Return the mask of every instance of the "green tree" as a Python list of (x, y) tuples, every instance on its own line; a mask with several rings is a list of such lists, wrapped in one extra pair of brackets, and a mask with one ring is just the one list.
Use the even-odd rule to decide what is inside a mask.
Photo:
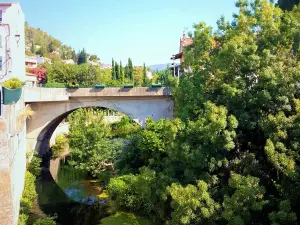
[(147, 70), (144, 62), (143, 67), (143, 81), (142, 86), (145, 87), (146, 87), (148, 83), (147, 80)]
[(133, 80), (133, 66), (131, 58), (128, 59), (128, 65), (127, 63), (128, 69), (128, 77), (132, 82)]
[(76, 50), (72, 50), (72, 54), (71, 52), (72, 56), (71, 58), (77, 65), (78, 61), (78, 57), (75, 51)]
[(115, 62), (113, 58), (112, 60), (112, 65), (111, 74), (112, 72), (111, 76), (112, 80), (116, 80), (115, 64)]
[(210, 196), (208, 189), (208, 185), (203, 181), (198, 181), (196, 186), (190, 184), (183, 188), (180, 184), (173, 183), (168, 189), (172, 198), (172, 202), (171, 205), (174, 210), (172, 214), (172, 224), (209, 224), (216, 219), (218, 210), (221, 206), (213, 200)]
[(87, 52), (86, 54), (85, 49), (81, 50), (78, 54), (78, 63), (77, 61), (78, 65), (87, 63)]
[(292, 6), (298, 5), (300, 1), (298, 0), (278, 0), (278, 4), (281, 9), (288, 10), (290, 10), (294, 7)]
[(122, 84), (124, 84), (125, 77), (124, 74), (124, 69), (122, 65), (122, 63), (120, 60), (120, 74), (119, 72), (120, 78), (119, 79)]
[(36, 52), (35, 44), (32, 42), (31, 43), (31, 53), (35, 54)]
[(120, 76), (120, 73), (119, 75), (120, 71), (119, 66), (117, 62), (115, 62), (115, 80), (119, 80)]
[[(300, 215), (299, 207), (300, 197), (299, 138), (300, 128), (300, 72), (299, 29), (300, 8), (296, 7), (289, 11), (283, 11), (267, 0), (250, 1), (240, 0), (236, 4), (239, 10), (234, 16), (233, 21), (227, 21), (222, 17), (218, 22), (217, 31), (203, 23), (196, 24), (190, 35), (194, 42), (184, 50), (184, 62), (182, 66), (191, 68), (191, 73), (183, 73), (178, 84), (170, 79), (175, 106), (176, 120), (162, 120), (155, 122), (148, 118), (145, 128), (119, 153), (115, 166), (120, 175), (113, 179), (109, 191), (113, 199), (118, 202), (118, 207), (140, 212), (147, 215), (158, 224), (270, 224), (295, 224)], [(138, 181), (143, 179), (144, 171), (150, 171), (146, 177), (150, 184), (140, 182), (148, 188), (136, 189)]]
[(80, 108), (74, 112), (68, 117), (70, 121), (69, 136), (69, 144), (72, 157), (70, 164), (74, 166), (77, 170), (78, 169), (89, 172), (95, 176), (100, 175), (104, 171), (108, 169), (110, 170), (114, 170), (114, 159), (117, 152), (116, 147), (112, 140), (109, 139), (110, 133), (110, 127), (104, 123), (103, 118), (103, 112), (95, 110), (90, 108), (86, 109)]
[(92, 55), (89, 57), (89, 61), (90, 60), (94, 62), (97, 62), (101, 59), (96, 55)]

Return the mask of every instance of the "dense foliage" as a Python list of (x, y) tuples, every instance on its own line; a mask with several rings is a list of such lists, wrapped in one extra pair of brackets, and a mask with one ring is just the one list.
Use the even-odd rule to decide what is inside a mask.
[(77, 169), (89, 172), (94, 176), (100, 176), (101, 172), (108, 170), (114, 170), (113, 164), (115, 156), (117, 152), (116, 148), (116, 144), (110, 139), (110, 128), (108, 124), (104, 123), (103, 118), (103, 114), (101, 111), (90, 108), (80, 108), (71, 114), (68, 118), (70, 122), (69, 133), (69, 144), (71, 153), (71, 157), (70, 164), (74, 166)]
[(37, 154), (36, 152), (29, 163), (28, 167), (28, 171), (36, 177), (39, 177), (41, 173), (41, 165), (42, 159), (37, 156)]
[(284, 10), (291, 10), (293, 7), (294, 6), (299, 4), (300, 2), (299, 0), (278, 0), (278, 3), (279, 7), (283, 9)]
[(300, 180), (299, 173), (300, 149), (299, 145), (300, 123), (300, 71), (299, 56), (300, 7), (284, 12), (266, 0), (257, 0), (250, 3), (246, 0), (239, 0), (236, 5), (239, 9), (239, 14), (234, 15), (234, 20), (230, 23), (221, 18), (216, 31), (202, 23), (195, 25), (195, 31), (191, 35), (194, 39), (193, 44), (184, 50), (185, 65), (194, 71), (183, 75), (178, 86), (174, 88), (174, 93), (177, 119), (173, 120), (147, 121), (146, 128), (119, 154), (116, 166), (119, 176), (112, 179), (108, 187), (111, 198), (117, 207), (147, 215), (158, 224), (239, 224), (296, 224), (300, 216)]
[(32, 208), (32, 205), (34, 200), (37, 196), (37, 194), (35, 188), (35, 183), (36, 177), (28, 171), (27, 171), (25, 175), (25, 182), (24, 189), (22, 195), (22, 197), (20, 203), (20, 213), (18, 225), (26, 225), (29, 217), (29, 213)]
[(17, 78), (13, 78), (9, 79), (4, 82), (3, 82), (2, 86), (9, 89), (16, 89), (22, 87), (22, 82)]
[(96, 84), (103, 84), (101, 83), (107, 84), (111, 81), (110, 74), (110, 69), (106, 69), (102, 70), (98, 67), (86, 64), (76, 65), (67, 64), (59, 63), (55, 63), (53, 64), (46, 64), (44, 65), (47, 71), (47, 82), (44, 86), (51, 86), (51, 84), (58, 84), (62, 85), (74, 82), (84, 86), (92, 86)]
[(55, 225), (57, 224), (53, 218), (51, 217), (46, 217), (48, 218), (43, 218), (39, 219), (32, 224), (34, 225)]
[(145, 68), (141, 67), (132, 67), (132, 75), (127, 66), (123, 67), (121, 62), (120, 66), (115, 62), (113, 60), (114, 67), (111, 69), (102, 69), (98, 66), (88, 65), (90, 64), (84, 63), (79, 65), (63, 64), (62, 62), (58, 62), (51, 64), (47, 64), (43, 65), (43, 66), (47, 72), (47, 82), (43, 85), (46, 87), (64, 87), (68, 84), (73, 82), (77, 83), (82, 87), (93, 87), (97, 84), (104, 84), (107, 86), (112, 86), (116, 87), (134, 83), (136, 87), (137, 86), (148, 86), (151, 82), (149, 77), (143, 78)]
[(132, 137), (138, 133), (141, 129), (141, 126), (138, 124), (133, 120), (127, 116), (125, 116), (127, 115), (123, 116), (121, 120), (113, 123), (109, 126), (111, 126), (111, 133), (113, 137), (118, 138), (128, 138)]
[(57, 158), (59, 157), (67, 150), (68, 146), (68, 140), (65, 134), (59, 134), (55, 139), (55, 144), (51, 146), (52, 158)]

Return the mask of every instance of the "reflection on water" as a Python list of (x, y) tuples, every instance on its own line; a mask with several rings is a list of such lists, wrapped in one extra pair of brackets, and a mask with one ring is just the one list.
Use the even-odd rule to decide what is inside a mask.
[(107, 192), (103, 190), (104, 182), (91, 178), (88, 174), (73, 168), (63, 161), (62, 160), (56, 183), (48, 170), (44, 170), (42, 173), (41, 179), (37, 180), (36, 187), (38, 198), (37, 205), (34, 206), (35, 209), (31, 217), (33, 221), (38, 218), (44, 216), (43, 213), (49, 216), (55, 216), (58, 225), (97, 225), (101, 224), (110, 225), (150, 225), (149, 221), (130, 213), (126, 213), (120, 212), (110, 216), (107, 204), (104, 199), (107, 199)]
[(88, 180), (88, 176), (80, 171), (71, 168), (67, 165), (62, 164), (58, 176), (58, 185), (53, 179), (49, 171), (47, 170), (43, 171), (41, 179), (37, 181), (36, 188), (38, 195), (38, 204), (41, 211), (50, 216), (56, 216), (58, 224), (63, 225), (97, 225), (101, 219), (108, 216), (107, 207), (102, 201), (98, 199), (96, 194), (101, 193), (102, 189), (98, 186), (100, 183), (93, 180)]
[(103, 203), (104, 201), (98, 197), (103, 191), (102, 184), (99, 180), (96, 180), (92, 178), (86, 173), (75, 169), (64, 163), (60, 167), (58, 174), (57, 181), (58, 186), (62, 189), (69, 198), (75, 201), (85, 203), (91, 205), (97, 201)]

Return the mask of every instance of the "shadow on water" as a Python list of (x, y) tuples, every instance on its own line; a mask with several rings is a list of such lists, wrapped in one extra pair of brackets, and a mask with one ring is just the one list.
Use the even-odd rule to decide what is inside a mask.
[(55, 216), (58, 224), (63, 225), (93, 225), (99, 224), (100, 220), (108, 215), (106, 206), (96, 201), (91, 202), (94, 204), (89, 204), (72, 200), (64, 191), (55, 181), (50, 173), (46, 162), (46, 168), (44, 167), (42, 172), (41, 179), (37, 180), (36, 185), (36, 190), (38, 194), (38, 204), (40, 209), (46, 214), (50, 216)]

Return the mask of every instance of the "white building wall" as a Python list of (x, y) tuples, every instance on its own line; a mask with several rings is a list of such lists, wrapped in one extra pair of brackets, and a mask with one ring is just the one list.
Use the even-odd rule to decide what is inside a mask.
[[(2, 56), (2, 71), (0, 71), (0, 83), (8, 79), (15, 77), (19, 78), (21, 81), (25, 81), (26, 77), (25, 72), (25, 33), (24, 26), (25, 20), (24, 15), (19, 4), (17, 3), (11, 3), (11, 6), (4, 3), (0, 3), (0, 10), (2, 10), (2, 22), (0, 25), (0, 32), (2, 44), (0, 47), (0, 56)], [(20, 35), (20, 38), (17, 38), (16, 35)]]
[[(10, 171), (10, 184), (6, 184), (10, 186), (11, 194), (12, 213), (6, 217), (11, 217), (12, 222), (6, 225), (16, 225), (18, 221), (18, 218), (20, 206), (20, 199), (21, 199), (24, 186), (24, 179), (26, 168), (26, 155), (27, 147), (26, 130), (26, 126), (25, 122), (20, 116), (25, 109), (24, 94), (23, 94), (18, 102), (12, 105), (4, 105), (4, 118), (6, 122), (7, 126), (5, 132), (8, 138), (8, 159), (7, 164), (0, 163), (0, 168), (8, 168)], [(1, 221), (2, 218), (0, 218), (0, 224), (2, 224)]]

